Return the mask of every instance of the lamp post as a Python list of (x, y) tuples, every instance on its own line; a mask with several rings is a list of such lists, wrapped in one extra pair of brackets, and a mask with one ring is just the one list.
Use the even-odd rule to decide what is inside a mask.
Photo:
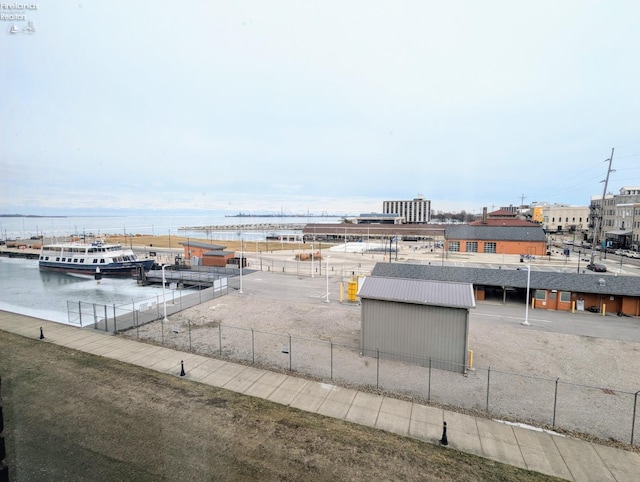
[(163, 295), (163, 304), (164, 316), (163, 320), (164, 322), (168, 322), (166, 310), (166, 296), (165, 292), (166, 288), (165, 287), (166, 283), (165, 276), (165, 269), (167, 265), (163, 264), (162, 267), (162, 275)]
[(238, 236), (240, 240), (240, 253), (239, 268), (240, 282), (240, 286), (239, 293), (242, 294), (243, 292), (243, 241), (241, 236), (242, 232), (238, 232)]
[(525, 319), (521, 324), (525, 326), (529, 326), (530, 324), (528, 321), (529, 302), (530, 288), (530, 265), (527, 265), (527, 281), (526, 298)]
[(325, 302), (328, 303), (330, 302), (329, 297), (329, 256), (327, 256), (326, 265), (326, 298)]
[(581, 253), (581, 249), (579, 249), (579, 255), (578, 262), (577, 273), (580, 273), (580, 265)]

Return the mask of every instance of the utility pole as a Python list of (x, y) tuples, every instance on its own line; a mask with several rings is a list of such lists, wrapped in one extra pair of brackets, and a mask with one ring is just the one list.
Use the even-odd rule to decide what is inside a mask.
[(521, 209), (524, 205), (524, 200), (526, 197), (523, 192), (523, 194), (521, 196), (521, 202), (520, 207)]
[(601, 222), (604, 209), (605, 197), (607, 189), (610, 173), (614, 172), (616, 171), (611, 169), (614, 152), (614, 148), (612, 148), (611, 154), (610, 158), (605, 160), (604, 162), (609, 162), (609, 164), (606, 177), (604, 181), (604, 188), (599, 211), (596, 215), (595, 224), (594, 223), (595, 228), (594, 233), (592, 247), (591, 264), (593, 264), (595, 256), (598, 243), (598, 239), (601, 226)]

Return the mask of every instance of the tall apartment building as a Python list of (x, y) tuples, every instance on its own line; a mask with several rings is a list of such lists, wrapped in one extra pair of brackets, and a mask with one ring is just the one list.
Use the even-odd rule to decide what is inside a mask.
[(592, 238), (597, 225), (599, 243), (606, 242), (609, 246), (640, 249), (640, 186), (621, 188), (619, 194), (608, 194), (604, 196), (592, 196), (590, 208), (591, 212), (590, 234)]
[(430, 207), (430, 201), (424, 199), (421, 195), (412, 200), (404, 201), (383, 201), (383, 214), (394, 214), (403, 217), (406, 221), (406, 223), (415, 224), (427, 223), (431, 220)]

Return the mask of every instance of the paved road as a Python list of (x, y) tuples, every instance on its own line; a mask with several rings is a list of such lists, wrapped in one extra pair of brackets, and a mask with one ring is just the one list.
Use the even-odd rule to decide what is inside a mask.
[[(588, 312), (577, 312), (573, 314), (565, 311), (537, 310), (530, 309), (528, 319), (530, 325), (527, 329), (532, 330), (593, 337), (625, 341), (640, 342), (640, 319), (629, 317), (619, 317), (613, 313), (605, 316)], [(470, 319), (475, 322), (509, 326), (522, 323), (525, 318), (525, 306), (515, 303), (509, 303), (505, 305), (497, 303), (479, 301), (476, 309), (471, 311)]]

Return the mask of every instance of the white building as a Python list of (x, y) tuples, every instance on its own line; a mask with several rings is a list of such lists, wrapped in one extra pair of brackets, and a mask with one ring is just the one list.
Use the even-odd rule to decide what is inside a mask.
[(543, 207), (543, 217), (542, 226), (548, 232), (575, 232), (588, 231), (590, 220), (590, 208), (587, 206), (571, 206), (560, 204), (554, 204), (552, 205), (547, 205)]
[(430, 213), (430, 201), (425, 199), (419, 195), (418, 197), (412, 200), (387, 201), (383, 201), (383, 214), (394, 214), (403, 217), (408, 224), (423, 223), (427, 223), (431, 220)]

